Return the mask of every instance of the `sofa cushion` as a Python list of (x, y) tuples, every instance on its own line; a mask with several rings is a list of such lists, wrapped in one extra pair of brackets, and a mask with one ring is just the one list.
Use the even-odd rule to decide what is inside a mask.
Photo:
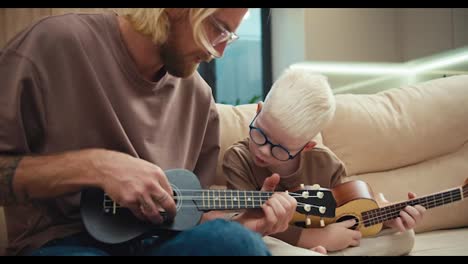
[(414, 246), (415, 238), (414, 230), (411, 229), (404, 232), (396, 232), (391, 229), (385, 229), (376, 235), (371, 237), (366, 237), (361, 239), (359, 246), (355, 247), (351, 247), (338, 251), (328, 253), (332, 256), (397, 256), (408, 255), (412, 250)]
[[(436, 193), (463, 185), (466, 178), (468, 177), (468, 142), (462, 148), (455, 152), (447, 155), (413, 165), (389, 171), (356, 175), (345, 179), (350, 180), (358, 179), (366, 181), (371, 187), (375, 194), (381, 192), (389, 202), (395, 202), (408, 200), (407, 193), (409, 191), (415, 192), (418, 196), (422, 196)], [(427, 232), (427, 231), (450, 228), (464, 227), (468, 226), (468, 199), (455, 202), (427, 210), (422, 222), (415, 229), (416, 233)]]
[[(413, 230), (409, 230), (404, 232), (395, 232), (389, 229), (381, 231), (377, 236), (362, 238), (358, 247), (349, 247), (340, 251), (328, 252), (327, 255), (334, 256), (400, 256), (409, 254), (413, 248), (415, 239), (415, 235)], [(268, 236), (263, 238), (273, 256), (323, 256), (322, 254), (303, 248), (293, 246), (276, 238)]]
[(340, 94), (336, 96), (337, 104), (336, 114), (330, 125), (326, 127), (322, 134), (324, 143), (342, 159), (347, 167), (349, 175), (394, 169), (446, 154), (455, 151), (468, 140), (468, 75), (459, 75), (392, 89), (369, 95), (359, 94)]
[(459, 229), (446, 230), (442, 230), (420, 234), (417, 235), (415, 239), (415, 245), (412, 251), (409, 255), (414, 256), (468, 256), (468, 243), (466, 243), (468, 235), (468, 228), (457, 228)]
[(325, 256), (325, 255), (311, 250), (294, 246), (283, 241), (279, 239), (269, 236), (264, 236), (263, 239), (267, 246), (273, 256)]

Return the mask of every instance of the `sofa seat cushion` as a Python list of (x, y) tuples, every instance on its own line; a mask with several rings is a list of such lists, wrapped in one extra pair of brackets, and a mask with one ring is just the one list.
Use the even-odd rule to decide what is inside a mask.
[(313, 251), (307, 249), (294, 246), (276, 238), (269, 236), (265, 236), (263, 239), (267, 246), (273, 256), (326, 256), (322, 254), (321, 254), (317, 252)]
[(359, 246), (355, 247), (349, 247), (343, 250), (338, 251), (329, 253), (329, 255), (334, 256), (399, 256), (408, 255), (412, 250), (414, 246), (415, 236), (414, 230), (408, 230), (404, 232), (396, 232), (391, 229), (385, 229), (375, 236), (362, 238)]
[(441, 230), (419, 234), (417, 234), (414, 247), (412, 251), (409, 255), (414, 256), (468, 256), (468, 245), (467, 241), (468, 233), (468, 228), (459, 228), (457, 229)]
[[(343, 250), (332, 252), (328, 252), (328, 256), (400, 256), (409, 254), (413, 248), (415, 239), (415, 235), (413, 230), (409, 230), (405, 232), (395, 232), (389, 228), (381, 232), (377, 235), (373, 237), (368, 237), (361, 239), (360, 245), (356, 247), (350, 247)], [(265, 236), (264, 240), (271, 252), (273, 256), (323, 256), (322, 254), (306, 249), (294, 246), (275, 238), (269, 236)]]

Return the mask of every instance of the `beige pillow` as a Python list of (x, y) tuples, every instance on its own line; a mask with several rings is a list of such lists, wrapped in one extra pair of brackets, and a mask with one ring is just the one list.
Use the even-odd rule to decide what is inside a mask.
[[(466, 178), (468, 178), (468, 142), (463, 147), (454, 153), (417, 164), (389, 171), (383, 172), (365, 174), (349, 177), (345, 180), (360, 179), (366, 181), (371, 187), (375, 194), (382, 192), (386, 199), (391, 202), (397, 202), (409, 199), (406, 194), (410, 191), (414, 192), (419, 196), (423, 196), (443, 191), (463, 185)], [(468, 199), (455, 202), (427, 210), (421, 224), (415, 228), (415, 232), (418, 233), (441, 229), (463, 227), (468, 226)]]
[(443, 78), (369, 95), (359, 94), (342, 94), (336, 96), (337, 104), (336, 116), (322, 134), (324, 143), (344, 161), (350, 174), (356, 174), (388, 170), (416, 163), (452, 152), (459, 148), (468, 138), (468, 75), (462, 75)]

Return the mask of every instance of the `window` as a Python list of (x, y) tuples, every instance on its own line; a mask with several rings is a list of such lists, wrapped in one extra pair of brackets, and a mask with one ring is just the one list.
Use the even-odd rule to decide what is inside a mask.
[(222, 58), (214, 60), (209, 63), (202, 63), (198, 70), (202, 76), (208, 83), (212, 87), (215, 100), (219, 103), (236, 105), (240, 104), (253, 103), (263, 100), (271, 85), (271, 49), (270, 38), (269, 9), (263, 8), (250, 8), (243, 21), (236, 32), (241, 38), (227, 47)]

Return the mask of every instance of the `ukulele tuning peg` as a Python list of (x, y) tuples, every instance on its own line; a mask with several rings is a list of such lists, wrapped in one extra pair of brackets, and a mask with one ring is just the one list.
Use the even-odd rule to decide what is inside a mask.
[(305, 224), (306, 226), (310, 226), (311, 224), (311, 220), (309, 214), (306, 218)]
[(322, 206), (320, 207), (319, 208), (319, 212), (323, 214), (325, 213), (326, 209), (326, 207)]
[(311, 205), (307, 204), (305, 206), (304, 204), (304, 209), (307, 213), (308, 212), (311, 210)]
[(321, 199), (324, 197), (324, 193), (322, 192), (317, 192), (317, 196), (320, 200)]
[(305, 188), (305, 185), (304, 184), (300, 184), (300, 188), (303, 189)]
[(320, 185), (319, 184), (315, 184), (311, 186), (312, 190), (316, 190), (320, 189)]
[(323, 227), (325, 226), (325, 223), (323, 219), (321, 217), (320, 222), (320, 226)]

